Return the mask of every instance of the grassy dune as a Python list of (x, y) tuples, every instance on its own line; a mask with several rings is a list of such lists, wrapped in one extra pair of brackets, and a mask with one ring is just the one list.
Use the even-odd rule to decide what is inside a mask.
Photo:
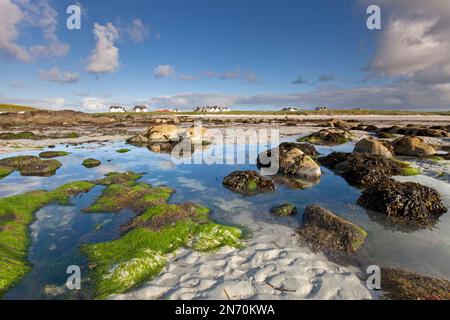
[(16, 105), (8, 104), (4, 104), (0, 103), (0, 112), (11, 112), (30, 111), (35, 111), (38, 109), (33, 107), (27, 106)]

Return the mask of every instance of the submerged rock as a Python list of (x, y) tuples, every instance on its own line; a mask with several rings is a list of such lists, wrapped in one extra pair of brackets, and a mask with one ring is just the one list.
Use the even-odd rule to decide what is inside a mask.
[(70, 154), (69, 152), (61, 151), (47, 151), (39, 154), (39, 157), (42, 158), (46, 159), (50, 159), (58, 157), (66, 156)]
[(409, 182), (399, 182), (392, 179), (389, 179), (379, 182), (368, 187), (362, 194), (358, 200), (358, 203), (368, 209), (382, 213), (390, 217), (395, 222), (410, 222), (419, 223), (425, 225), (431, 225), (435, 223), (441, 215), (447, 212), (447, 208), (443, 205), (439, 193), (435, 190), (417, 183)]
[(299, 142), (308, 142), (313, 144), (322, 145), (337, 145), (346, 143), (352, 140), (353, 136), (350, 131), (345, 129), (333, 128), (325, 129), (316, 132), (311, 134), (305, 137), (298, 139)]
[(421, 138), (417, 137), (406, 136), (393, 141), (393, 145), (396, 155), (412, 156), (416, 157), (433, 155), (437, 152), (432, 146), (424, 142)]
[(338, 216), (332, 212), (326, 209), (316, 205), (310, 205), (305, 209), (304, 216), (304, 225), (298, 232), (301, 238), (311, 245), (314, 249), (324, 249), (330, 251), (337, 251), (349, 253), (356, 253), (364, 243), (367, 233), (364, 229)]
[(279, 206), (275, 207), (270, 210), (271, 213), (277, 216), (292, 216), (297, 214), (297, 209), (294, 205), (290, 203), (286, 203)]
[(37, 157), (33, 156), (19, 156), (17, 157), (8, 158), (0, 160), (0, 167), (13, 169), (14, 170), (18, 170), (22, 176), (51, 176), (55, 174), (62, 164), (56, 160), (43, 160)]
[(381, 268), (381, 288), (383, 292), (383, 297), (394, 300), (450, 300), (450, 282), (443, 279), (437, 279), (416, 274), (405, 270), (386, 268)]
[(366, 186), (395, 175), (412, 175), (412, 173), (418, 173), (406, 163), (384, 158), (384, 157), (377, 155), (371, 155), (359, 153), (348, 153), (334, 152), (325, 157), (319, 158), (319, 162), (323, 165), (335, 171), (351, 184), (362, 186)]
[(254, 194), (254, 193), (271, 191), (275, 190), (275, 185), (273, 181), (269, 178), (265, 177), (261, 175), (256, 171), (236, 171), (225, 177), (223, 181), (223, 185), (235, 192), (246, 194)]
[(89, 159), (84, 160), (82, 164), (84, 167), (88, 168), (92, 168), (97, 167), (101, 165), (101, 161), (91, 158), (87, 158)]
[(356, 143), (354, 150), (354, 153), (363, 153), (371, 155), (377, 155), (381, 156), (385, 158), (392, 158), (394, 157), (393, 152), (393, 148), (389, 145), (387, 144), (372, 138), (365, 138)]

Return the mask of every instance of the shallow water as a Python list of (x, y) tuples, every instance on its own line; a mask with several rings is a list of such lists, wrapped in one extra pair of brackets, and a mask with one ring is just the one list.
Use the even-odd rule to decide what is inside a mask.
[[(167, 185), (177, 190), (169, 202), (176, 203), (195, 201), (212, 209), (212, 216), (217, 222), (239, 225), (250, 230), (255, 221), (259, 221), (290, 226), (293, 230), (300, 225), (302, 216), (282, 218), (274, 217), (268, 212), (272, 207), (287, 202), (295, 203), (300, 213), (308, 205), (315, 203), (327, 208), (365, 228), (369, 235), (359, 255), (364, 263), (403, 268), (431, 276), (450, 279), (450, 213), (444, 214), (437, 225), (431, 230), (400, 230), (384, 219), (382, 215), (365, 210), (355, 204), (362, 191), (348, 185), (343, 179), (324, 168), (320, 182), (304, 190), (294, 190), (281, 186), (274, 192), (245, 197), (230, 191), (222, 186), (223, 177), (236, 170), (256, 169), (254, 163), (243, 165), (230, 165), (218, 164), (208, 165), (174, 164), (169, 155), (153, 153), (144, 148), (129, 147), (122, 143), (86, 144), (80, 146), (57, 146), (56, 150), (63, 150), (73, 152), (69, 156), (57, 158), (63, 165), (53, 177), (22, 177), (16, 172), (0, 181), (0, 196), (4, 197), (38, 189), (50, 190), (71, 181), (97, 179), (109, 172), (135, 171), (145, 173), (141, 181), (156, 185)], [(37, 212), (35, 221), (31, 227), (32, 242), (29, 257), (34, 269), (18, 285), (6, 294), (5, 299), (33, 299), (90, 298), (91, 287), (87, 275), (87, 261), (79, 252), (79, 246), (84, 243), (108, 241), (119, 237), (118, 227), (134, 215), (126, 210), (118, 214), (85, 214), (80, 211), (89, 205), (101, 193), (102, 187), (96, 187), (92, 191), (73, 200), (73, 206), (50, 205)], [(82, 267), (83, 282), (81, 291), (72, 294), (63, 288), (67, 278), (66, 269), (68, 265), (78, 265)], [(447, 183), (426, 177), (403, 178), (409, 180), (422, 179), (422, 183), (435, 187), (443, 195), (445, 206), (450, 207), (450, 187)], [(87, 170), (80, 163), (89, 156), (102, 161), (102, 166)], [(323, 155), (333, 151), (350, 151), (353, 147), (352, 143), (332, 148), (317, 147)], [(256, 146), (240, 145), (239, 151), (255, 154)], [(40, 152), (19, 152), (2, 157), (37, 154)], [(124, 147), (131, 149), (130, 153), (120, 154), (114, 151)], [(290, 137), (284, 140), (292, 141), (297, 137)], [(223, 145), (210, 146), (216, 150)], [(240, 213), (244, 211), (248, 213), (243, 217)]]

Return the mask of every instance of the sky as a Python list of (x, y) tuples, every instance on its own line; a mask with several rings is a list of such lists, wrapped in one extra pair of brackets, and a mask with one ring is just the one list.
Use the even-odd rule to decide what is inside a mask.
[[(152, 109), (173, 108), (188, 110), (204, 105), (222, 105), (237, 110), (275, 110), (288, 106), (310, 109), (320, 105), (336, 108), (405, 109), (410, 110), (450, 110), (450, 0), (319, 0), (315, 1), (285, 0), (148, 0), (0, 0), (0, 103), (14, 103), (52, 109), (74, 109), (87, 112), (101, 112), (116, 104), (127, 106), (146, 104)], [(371, 16), (365, 11), (373, 3), (381, 8), (381, 30), (369, 30), (365, 21)], [(66, 11), (71, 4), (81, 8), (81, 29), (69, 30), (65, 24), (69, 16)]]

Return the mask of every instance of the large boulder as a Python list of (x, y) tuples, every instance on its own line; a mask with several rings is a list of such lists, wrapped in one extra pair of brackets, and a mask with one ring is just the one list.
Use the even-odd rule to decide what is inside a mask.
[(412, 156), (416, 157), (427, 156), (435, 154), (436, 150), (430, 145), (424, 142), (421, 138), (413, 136), (406, 136), (398, 139), (393, 142), (393, 146), (394, 150), (397, 155)]
[(394, 156), (392, 147), (389, 145), (373, 138), (365, 138), (356, 143), (354, 150), (354, 153), (363, 153), (371, 155), (377, 155), (381, 156), (385, 158), (393, 158)]
[(275, 185), (273, 181), (269, 178), (262, 176), (256, 171), (236, 171), (225, 177), (223, 181), (223, 185), (235, 192), (246, 194), (254, 194), (260, 192), (264, 192), (271, 191), (275, 190)]
[(300, 142), (308, 142), (313, 144), (322, 145), (337, 145), (346, 143), (352, 140), (353, 136), (349, 130), (337, 128), (327, 128), (329, 129), (324, 129), (317, 132), (311, 134), (305, 137), (297, 139)]
[(292, 143), (283, 143), (278, 147), (268, 151), (264, 154), (264, 153), (259, 156), (257, 162), (260, 167), (267, 167), (270, 165), (263, 163), (261, 157), (272, 157), (273, 154), (275, 158), (270, 160), (277, 162), (279, 167), (278, 169), (278, 173), (288, 175), (294, 175), (300, 177), (315, 179), (321, 176), (321, 171), (319, 165), (311, 158), (318, 155), (318, 153), (313, 146), (308, 144)]
[(359, 226), (338, 216), (334, 213), (317, 205), (310, 205), (305, 210), (303, 220), (304, 218), (304, 225), (298, 232), (301, 238), (310, 244), (313, 248), (324, 249), (332, 252), (334, 251), (350, 253), (356, 253), (363, 244), (367, 236), (367, 232)]
[(372, 185), (365, 189), (358, 200), (358, 203), (368, 209), (382, 213), (390, 217), (395, 222), (411, 222), (426, 225), (433, 225), (441, 215), (447, 212), (447, 208), (443, 205), (439, 193), (434, 189), (412, 182), (399, 182), (392, 179), (386, 179)]
[(210, 140), (210, 136), (208, 135), (208, 131), (206, 128), (202, 127), (196, 128), (198, 127), (191, 127), (186, 130), (185, 135), (192, 143), (203, 143)]
[(148, 137), (144, 135), (140, 134), (138, 134), (126, 140), (126, 142), (133, 145), (140, 146), (147, 145), (149, 141)]
[(366, 186), (396, 175), (412, 175), (413, 168), (409, 167), (409, 163), (404, 163), (385, 158), (378, 155), (371, 155), (359, 153), (350, 153), (334, 152), (327, 156), (319, 158), (319, 162), (324, 166), (333, 170), (351, 184), (359, 186)]
[(174, 125), (163, 124), (161, 125), (157, 125), (153, 127), (151, 127), (148, 131), (148, 135), (147, 135), (149, 143), (157, 143), (172, 142), (177, 141), (179, 140), (178, 131), (177, 127)]

